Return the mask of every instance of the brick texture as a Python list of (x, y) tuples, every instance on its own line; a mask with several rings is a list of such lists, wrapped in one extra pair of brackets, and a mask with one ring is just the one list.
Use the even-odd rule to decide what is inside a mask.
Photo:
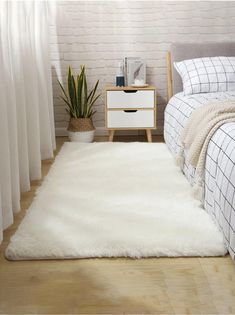
[(86, 65), (89, 85), (93, 85), (97, 79), (100, 79), (99, 91), (102, 95), (95, 105), (97, 112), (94, 118), (94, 122), (98, 134), (104, 133), (104, 98), (103, 87), (108, 84), (114, 84), (117, 65), (125, 56), (141, 56), (147, 60), (147, 83), (157, 85), (158, 97), (158, 126), (157, 133), (162, 133), (163, 122), (167, 91), (166, 72), (166, 53), (172, 42), (186, 42), (225, 41), (234, 41), (235, 29), (235, 2), (225, 1), (218, 2), (214, 1), (169, 2), (165, 1), (59, 1), (52, 3), (50, 12), (51, 16), (50, 34), (51, 56), (53, 79), (54, 104), (56, 131), (58, 135), (63, 134), (67, 125), (68, 118), (65, 111), (63, 102), (59, 98), (60, 92), (57, 79), (64, 80), (68, 65), (72, 66), (78, 72), (81, 64)]

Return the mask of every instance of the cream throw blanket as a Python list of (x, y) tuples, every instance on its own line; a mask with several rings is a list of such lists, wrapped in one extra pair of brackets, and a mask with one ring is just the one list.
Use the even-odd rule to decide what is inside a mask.
[(235, 101), (227, 101), (223, 102), (214, 102), (207, 105), (201, 107), (193, 112), (188, 121), (181, 135), (182, 149), (177, 159), (179, 164), (183, 167), (184, 160), (183, 155), (185, 148), (187, 152), (187, 160), (190, 164), (196, 168), (196, 181), (194, 189), (194, 194), (197, 199), (203, 200), (204, 196), (204, 189), (203, 185), (204, 173), (205, 162), (208, 145), (211, 138), (220, 126), (226, 123), (231, 122), (235, 122)]

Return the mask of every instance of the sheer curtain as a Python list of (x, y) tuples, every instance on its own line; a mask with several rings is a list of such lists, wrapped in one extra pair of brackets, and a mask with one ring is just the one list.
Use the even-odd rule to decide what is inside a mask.
[(20, 193), (30, 189), (30, 181), (41, 178), (41, 159), (52, 158), (55, 147), (54, 120), (53, 114), (52, 87), (49, 53), (49, 43), (48, 10), (46, 1), (19, 1), (10, 2), (0, 1), (0, 8), (0, 243), (3, 237), (3, 230), (13, 223), (13, 214), (20, 210)]

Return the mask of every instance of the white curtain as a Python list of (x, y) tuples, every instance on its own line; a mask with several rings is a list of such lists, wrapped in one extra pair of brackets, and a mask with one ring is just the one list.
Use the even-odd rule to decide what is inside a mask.
[(52, 158), (55, 147), (54, 120), (53, 114), (52, 87), (49, 52), (49, 37), (48, 10), (46, 1), (0, 1), (0, 8), (0, 243), (3, 238), (3, 230), (13, 223), (13, 214), (20, 211), (20, 193), (30, 189), (30, 180), (35, 180), (41, 178), (41, 159)]

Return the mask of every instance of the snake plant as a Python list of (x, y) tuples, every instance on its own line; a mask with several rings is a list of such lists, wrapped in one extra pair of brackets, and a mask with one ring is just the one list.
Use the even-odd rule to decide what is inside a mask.
[(66, 91), (62, 85), (58, 80), (62, 93), (61, 99), (65, 102), (67, 106), (66, 110), (69, 114), (71, 118), (88, 118), (92, 117), (95, 113), (93, 106), (96, 101), (100, 95), (96, 95), (97, 88), (99, 83), (99, 79), (96, 83), (93, 89), (88, 93), (86, 75), (85, 70), (85, 66), (81, 66), (81, 71), (77, 76), (73, 75), (71, 67), (70, 66), (68, 70), (66, 86)]

